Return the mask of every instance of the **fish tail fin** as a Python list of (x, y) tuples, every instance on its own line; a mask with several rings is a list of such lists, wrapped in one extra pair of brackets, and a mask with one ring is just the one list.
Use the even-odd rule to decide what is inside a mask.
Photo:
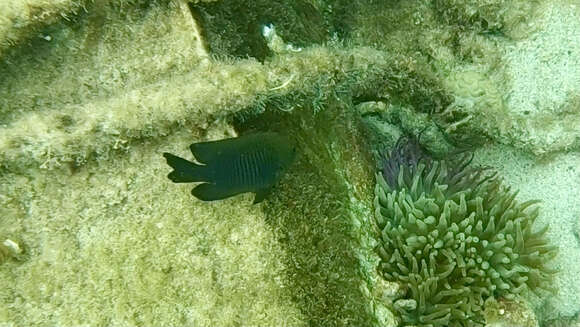
[(199, 165), (169, 153), (163, 153), (168, 165), (172, 167), (174, 170), (168, 174), (168, 178), (175, 183), (186, 183), (203, 181), (207, 181), (206, 171), (204, 166)]

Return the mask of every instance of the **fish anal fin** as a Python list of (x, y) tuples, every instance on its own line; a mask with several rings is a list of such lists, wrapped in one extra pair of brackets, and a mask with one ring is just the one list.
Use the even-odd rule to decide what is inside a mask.
[(233, 192), (227, 188), (223, 187), (219, 185), (208, 183), (203, 183), (193, 188), (191, 192), (193, 196), (203, 201), (211, 201), (224, 199), (232, 196), (238, 194), (238, 193)]
[(266, 188), (260, 189), (255, 192), (255, 197), (253, 203), (254, 204), (260, 203), (261, 202), (271, 193), (272, 189), (272, 187), (268, 187)]

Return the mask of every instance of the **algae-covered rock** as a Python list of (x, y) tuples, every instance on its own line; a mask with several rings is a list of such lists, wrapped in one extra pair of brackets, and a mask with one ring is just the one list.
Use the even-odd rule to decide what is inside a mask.
[[(554, 1), (544, 3), (529, 12), (527, 38), (496, 39), (496, 50), (486, 51), (496, 59), (475, 65), (465, 64), (454, 68), (449, 75), (444, 76), (448, 90), (453, 94), (454, 102), (444, 110), (441, 118), (447, 122), (447, 130), (451, 133), (456, 132), (458, 138), (478, 138), (485, 136), (503, 144), (509, 144), (537, 155), (544, 155), (571, 149), (578, 150), (580, 136), (576, 123), (580, 118), (580, 112), (577, 94), (580, 89), (580, 81), (578, 72), (580, 68), (580, 52), (578, 36), (580, 31), (578, 6), (569, 5), (565, 2)], [(465, 124), (464, 128), (456, 129)]]
[(55, 22), (75, 16), (82, 11), (86, 1), (64, 0), (49, 1), (41, 0), (10, 0), (0, 3), (0, 35), (0, 56), (4, 55), (4, 51), (11, 46), (31, 37), (41, 39), (48, 42), (52, 39), (50, 35), (40, 33), (36, 35), (42, 28), (42, 27)]
[[(244, 201), (225, 201), (218, 205), (197, 206), (187, 190), (168, 186), (165, 180), (166, 164), (158, 157), (161, 150), (186, 148), (190, 135), (180, 132), (160, 142), (149, 142), (135, 147), (109, 164), (105, 163), (68, 172), (56, 170), (29, 175), (15, 183), (3, 183), (2, 217), (0, 221), (4, 232), (21, 237), (25, 241), (28, 258), (24, 261), (10, 261), (2, 264), (0, 322), (9, 323), (76, 325), (85, 323), (99, 325), (181, 325), (192, 323), (203, 325), (231, 325), (237, 323), (260, 325), (302, 325), (302, 315), (292, 302), (287, 279), (283, 277), (284, 253), (271, 229), (264, 222), (264, 214)], [(13, 215), (7, 216), (6, 209), (15, 209)], [(15, 176), (8, 174), (2, 177), (11, 181)]]
[(484, 314), (486, 322), (486, 327), (501, 327), (505, 326), (518, 327), (535, 327), (539, 326), (538, 322), (534, 313), (524, 302), (501, 299), (498, 301), (492, 300), (486, 301), (486, 308), (483, 314)]
[[(545, 88), (550, 95), (533, 94), (540, 104), (537, 114), (519, 106), (528, 82), (517, 63), (548, 56), (552, 67), (576, 67), (578, 54), (571, 38), (577, 25), (571, 24), (568, 36), (538, 38), (540, 31), (558, 31), (550, 19), (540, 21), (538, 17), (576, 17), (577, 10), (562, 4), (496, 0), (486, 1), (381, 2), (377, 1), (161, 1), (9, 1), (0, 4), (0, 315), (0, 325), (256, 325), (395, 326), (398, 320), (394, 307), (411, 307), (414, 303), (402, 301), (399, 286), (385, 281), (378, 270), (372, 203), (376, 160), (400, 135), (412, 134), (434, 155), (454, 153), (490, 140), (492, 148), (500, 143), (521, 156), (579, 149), (577, 133), (571, 126), (577, 116), (574, 81), (553, 77), (548, 81), (561, 82), (568, 95), (559, 97), (557, 88)], [(190, 196), (188, 187), (171, 184), (161, 152), (183, 153), (191, 143), (236, 136), (257, 131), (282, 132), (295, 138), (300, 148), (296, 161), (265, 202), (252, 207), (250, 196), (243, 195), (219, 202), (203, 203)], [(569, 220), (579, 211), (572, 202), (565, 206), (549, 205), (550, 212), (537, 218), (558, 228), (550, 237), (565, 242), (568, 259), (579, 253), (570, 243)], [(576, 298), (550, 300), (554, 308), (540, 317), (549, 320), (575, 306)], [(574, 160), (573, 154), (553, 167), (532, 159), (528, 163), (535, 174), (562, 170)], [(483, 164), (515, 169), (520, 161), (483, 155)], [(528, 49), (545, 49), (547, 39), (569, 46), (570, 53), (533, 52)], [(572, 266), (556, 284), (574, 291)], [(567, 180), (575, 179), (574, 168), (565, 171)], [(552, 198), (531, 193), (526, 198)], [(524, 183), (514, 176), (508, 183)], [(547, 221), (560, 214), (562, 221)], [(570, 185), (567, 195), (578, 191)]]
[[(117, 7), (114, 3), (92, 6), (72, 24), (58, 23), (51, 27), (51, 42), (38, 44), (38, 40), (9, 50), (2, 65), (1, 196), (2, 237), (21, 240), (26, 255), (24, 260), (2, 260), (0, 320), (5, 323), (76, 325), (80, 324), (147, 325), (301, 325), (310, 321), (317, 324), (371, 324), (375, 319), (368, 297), (362, 290), (373, 272), (370, 245), (362, 245), (369, 215), (370, 173), (351, 146), (358, 143), (352, 118), (335, 117), (336, 139), (332, 144), (322, 131), (317, 139), (303, 130), (301, 134), (303, 158), (290, 180), (291, 187), (274, 192), (271, 206), (252, 206), (247, 196), (209, 204), (196, 201), (186, 188), (175, 187), (165, 178), (169, 170), (160, 154), (165, 151), (182, 152), (192, 142), (235, 136), (228, 123), (237, 111), (245, 122), (282, 100), (278, 111), (302, 105), (304, 114), (287, 121), (283, 115), (269, 119), (283, 122), (278, 126), (269, 123), (261, 128), (302, 130), (299, 124), (316, 123), (317, 129), (329, 123), (315, 111), (342, 112), (345, 104), (330, 106), (325, 98), (316, 103), (309, 100), (332, 89), (326, 83), (347, 83), (352, 76), (341, 70), (363, 75), (370, 62), (386, 66), (385, 55), (368, 48), (355, 52), (315, 46), (297, 54), (276, 58), (263, 65), (252, 59), (209, 61), (200, 44), (189, 9), (180, 3), (159, 2), (145, 7)], [(357, 168), (345, 167), (344, 162), (359, 161)]]

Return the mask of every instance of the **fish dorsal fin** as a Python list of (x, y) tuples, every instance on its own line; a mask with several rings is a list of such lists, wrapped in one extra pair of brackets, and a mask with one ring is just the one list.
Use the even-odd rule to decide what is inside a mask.
[(207, 164), (213, 161), (217, 154), (216, 151), (216, 143), (220, 141), (209, 141), (211, 142), (206, 142), (194, 143), (190, 145), (190, 149), (195, 158), (195, 160), (203, 164)]
[(266, 188), (260, 189), (255, 192), (255, 197), (253, 203), (254, 204), (260, 203), (261, 202), (271, 193), (272, 189), (272, 187), (268, 187)]
[(190, 145), (190, 150), (198, 162), (205, 164), (210, 164), (218, 160), (222, 160), (228, 156), (235, 155), (248, 150), (256, 146), (256, 144), (261, 144), (255, 141), (258, 140), (268, 134), (261, 133), (263, 134), (256, 134), (243, 136), (235, 138), (213, 141), (194, 143)]

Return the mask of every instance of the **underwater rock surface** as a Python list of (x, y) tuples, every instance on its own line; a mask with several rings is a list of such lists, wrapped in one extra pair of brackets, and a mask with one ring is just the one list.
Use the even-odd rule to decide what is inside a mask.
[[(376, 273), (381, 259), (375, 252), (372, 205), (376, 151), (392, 145), (400, 134), (415, 135), (434, 153), (442, 154), (456, 146), (475, 149), (477, 164), (492, 166), (505, 178), (505, 184), (520, 190), (518, 198), (543, 200), (537, 224), (551, 226), (545, 236), (562, 249), (555, 263), (561, 270), (554, 282), (561, 292), (545, 301), (526, 297), (540, 323), (572, 323), (580, 305), (579, 266), (568, 262), (580, 262), (578, 232), (580, 182), (578, 129), (572, 128), (580, 113), (574, 94), (580, 90), (576, 80), (563, 72), (578, 72), (578, 6), (565, 1), (542, 2), (491, 0), (482, 7), (478, 1), (389, 2), (365, 1), (254, 1), (246, 8), (229, 1), (73, 1), (6, 0), (0, 6), (0, 314), (0, 325), (255, 325), (396, 326), (393, 303), (401, 300), (400, 288)], [(283, 131), (300, 139), (297, 161), (269, 198), (253, 208), (247, 195), (208, 204), (194, 203), (188, 190), (173, 187), (166, 179), (167, 168), (160, 153), (179, 153), (191, 143), (221, 139), (255, 131)], [(264, 25), (276, 27), (276, 47), (262, 35)], [(531, 82), (547, 68), (564, 73)], [(375, 103), (377, 107), (358, 112), (360, 103)], [(510, 317), (521, 316), (516, 305)]]

